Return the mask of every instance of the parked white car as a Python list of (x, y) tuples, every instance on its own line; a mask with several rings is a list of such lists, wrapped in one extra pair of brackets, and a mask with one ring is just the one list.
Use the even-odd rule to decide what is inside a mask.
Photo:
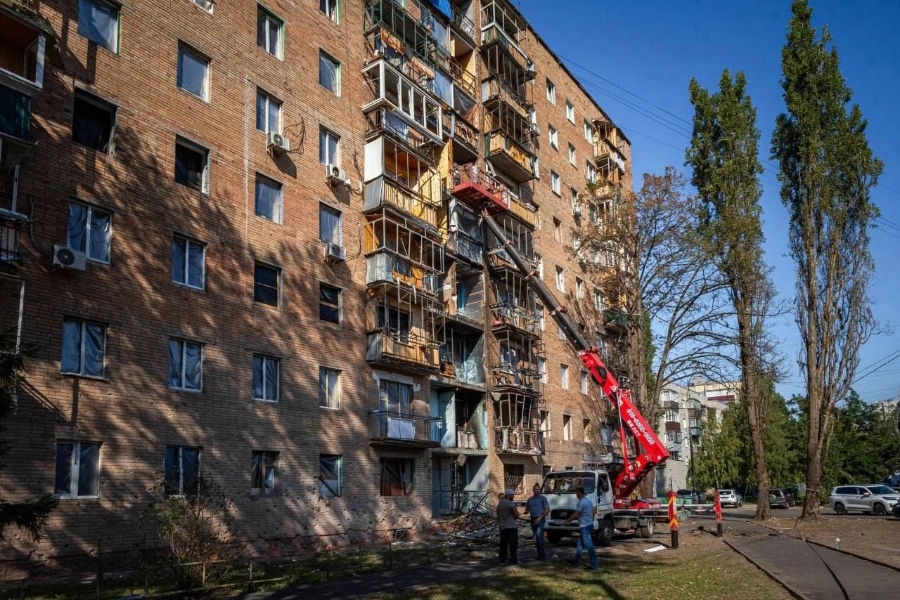
[(722, 489), (718, 490), (721, 507), (729, 506), (741, 507), (743, 500), (741, 495), (736, 490), (730, 489)]
[(891, 488), (880, 484), (836, 486), (829, 497), (829, 505), (837, 514), (845, 514), (849, 511), (871, 512), (880, 516), (887, 514), (892, 511), (893, 507), (900, 502), (900, 495)]

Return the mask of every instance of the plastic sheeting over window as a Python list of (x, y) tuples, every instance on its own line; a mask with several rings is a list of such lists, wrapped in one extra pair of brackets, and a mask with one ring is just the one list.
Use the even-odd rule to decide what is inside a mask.
[(63, 324), (63, 338), (61, 366), (61, 372), (92, 377), (102, 377), (104, 373), (105, 339), (106, 327), (103, 325), (73, 320), (65, 320)]

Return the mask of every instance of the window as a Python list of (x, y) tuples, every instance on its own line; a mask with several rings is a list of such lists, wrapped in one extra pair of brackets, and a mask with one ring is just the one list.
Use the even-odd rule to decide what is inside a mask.
[(568, 144), (568, 158), (571, 165), (576, 166), (576, 149), (572, 144)]
[(168, 386), (173, 389), (191, 391), (200, 391), (202, 387), (202, 361), (203, 347), (201, 343), (172, 338), (169, 342), (169, 367)]
[(535, 261), (537, 264), (538, 274), (540, 279), (543, 279), (544, 273), (543, 264), (543, 260), (541, 255), (535, 252)]
[(561, 326), (557, 325), (557, 338), (561, 340), (565, 340), (566, 336), (565, 332)]
[(116, 107), (80, 90), (76, 90), (74, 100), (72, 134), (73, 141), (98, 151), (106, 153), (112, 153), (112, 145), (113, 135), (116, 119)]
[(67, 245), (70, 249), (85, 253), (89, 260), (108, 264), (110, 260), (111, 232), (111, 213), (89, 206), (71, 202), (69, 209)]
[(176, 236), (173, 240), (172, 249), (172, 279), (174, 283), (197, 289), (205, 289), (205, 245), (186, 238)]
[(251, 460), (251, 495), (271, 495), (275, 493), (276, 472), (279, 453), (270, 451), (252, 451)]
[(381, 496), (406, 496), (411, 494), (413, 489), (414, 465), (414, 459), (385, 458), (381, 458)]
[(254, 301), (263, 304), (275, 307), (280, 306), (280, 269), (259, 263), (256, 263), (254, 269)]
[(551, 188), (554, 193), (561, 196), (561, 182), (559, 174), (551, 170)]
[(600, 289), (595, 288), (594, 293), (594, 308), (596, 311), (600, 311), (604, 310), (605, 302), (604, 304), (603, 295)]
[(214, 0), (192, 0), (194, 4), (200, 7), (210, 14), (213, 12), (214, 4)]
[(283, 57), (283, 22), (268, 11), (258, 6), (257, 23), (258, 27), (257, 32), (257, 44), (267, 52), (280, 59)]
[(341, 371), (324, 367), (319, 367), (319, 407), (338, 410), (341, 405)]
[(573, 124), (575, 123), (575, 109), (573, 104), (570, 101), (566, 101), (566, 116), (567, 120)]
[(545, 324), (544, 305), (537, 303), (535, 309), (535, 314), (538, 321), (539, 328), (540, 332), (545, 330)]
[(576, 299), (582, 299), (584, 294), (583, 290), (584, 284), (580, 278), (576, 278)]
[(577, 188), (572, 187), (570, 190), (570, 198), (572, 205), (573, 209), (579, 206), (579, 192)]
[(208, 171), (208, 150), (181, 138), (176, 138), (175, 161), (175, 181), (180, 184), (207, 194), (209, 190)]
[(378, 309), (377, 324), (378, 328), (386, 329), (397, 336), (402, 341), (408, 341), (410, 329), (410, 314), (396, 307), (379, 305)]
[(586, 395), (588, 394), (589, 379), (589, 375), (587, 371), (580, 371), (580, 379), (581, 377), (580, 384), (581, 394)]
[(319, 454), (319, 494), (320, 498), (337, 497), (342, 496), (343, 462), (342, 455), (326, 454)]
[(558, 133), (556, 129), (552, 126), (548, 126), (549, 140), (550, 145), (553, 149), (558, 150)]
[(341, 303), (342, 297), (342, 293), (341, 289), (324, 283), (320, 283), (319, 306), (319, 316), (320, 320), (336, 323), (341, 323), (342, 309)]
[(538, 357), (537, 362), (537, 366), (540, 379), (541, 382), (546, 384), (548, 380), (547, 373), (547, 362), (546, 358)]
[(540, 432), (543, 434), (544, 438), (551, 438), (551, 423), (550, 418), (549, 411), (545, 410), (539, 410), (540, 426)]
[(261, 355), (253, 355), (252, 390), (252, 398), (256, 400), (270, 402), (278, 402), (280, 399), (280, 361), (278, 358)]
[(325, 204), (320, 204), (319, 211), (319, 237), (320, 241), (334, 244), (341, 246), (343, 245), (342, 238), (342, 212)]
[(339, 147), (340, 137), (326, 129), (321, 128), (319, 138), (319, 159), (321, 164), (326, 165), (340, 165)]
[(565, 364), (560, 364), (560, 385), (562, 389), (568, 389), (569, 385), (568, 376), (568, 371), (569, 367)]
[(555, 272), (555, 276), (556, 288), (560, 291), (565, 291), (565, 287), (564, 272), (562, 267), (557, 266)]
[(183, 45), (179, 45), (177, 71), (177, 83), (178, 87), (208, 102), (209, 90), (209, 73), (210, 59)]
[(56, 458), (54, 496), (62, 498), (99, 497), (99, 474), (100, 470), (99, 459), (100, 444), (96, 443), (70, 442), (56, 442)]
[(256, 128), (260, 131), (277, 133), (281, 133), (281, 121), (282, 103), (261, 90), (257, 90), (256, 120)]
[(319, 57), (319, 84), (328, 90), (339, 96), (340, 95), (341, 67), (340, 62), (333, 58), (323, 51), (320, 50)]
[(320, 11), (337, 24), (339, 21), (339, 0), (320, 0)]
[(591, 124), (588, 119), (584, 119), (583, 124), (583, 134), (585, 139), (589, 142), (593, 143), (593, 129)]
[(597, 178), (595, 166), (590, 161), (586, 161), (586, 179), (592, 183), (597, 183)]
[(573, 440), (573, 436), (572, 419), (571, 415), (567, 415), (563, 414), (563, 439), (567, 441)]
[(411, 406), (413, 394), (413, 385), (391, 380), (379, 380), (379, 409), (388, 413), (396, 415), (407, 415), (411, 414)]
[(181, 446), (167, 446), (164, 459), (164, 483), (166, 496), (196, 496), (199, 490), (200, 449)]
[(587, 418), (583, 418), (583, 438), (584, 442), (589, 443), (593, 440), (593, 431), (591, 425), (591, 420)]
[(255, 192), (255, 209), (256, 215), (280, 225), (283, 221), (283, 184), (257, 173), (256, 177)]
[(556, 104), (556, 86), (551, 80), (547, 79), (546, 83), (547, 89), (547, 101), (554, 105)]
[(105, 365), (105, 347), (106, 325), (71, 319), (64, 319), (63, 326), (61, 373), (98, 378), (103, 377)]
[(78, 27), (78, 33), (99, 45), (117, 54), (119, 47), (119, 23), (120, 11), (119, 6), (103, 0), (79, 0)]
[(524, 493), (524, 485), (525, 465), (521, 464), (506, 464), (504, 467), (504, 488), (514, 490), (516, 494), (520, 494)]
[(553, 237), (556, 242), (561, 242), (561, 221), (554, 217), (553, 220)]

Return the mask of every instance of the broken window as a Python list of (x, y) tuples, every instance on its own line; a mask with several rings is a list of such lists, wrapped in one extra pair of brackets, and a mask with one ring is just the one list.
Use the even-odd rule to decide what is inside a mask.
[(100, 444), (96, 443), (68, 442), (56, 442), (56, 467), (54, 491), (55, 496), (62, 498), (95, 497), (99, 496), (99, 454)]
[(200, 449), (181, 446), (167, 446), (164, 461), (165, 492), (166, 496), (196, 496), (199, 489), (199, 464)]
[(252, 451), (251, 462), (251, 495), (270, 495), (274, 493), (275, 489), (276, 470), (279, 453), (268, 451)]
[(381, 496), (406, 496), (412, 494), (413, 486), (414, 460), (410, 459), (384, 458), (381, 461)]
[(176, 141), (175, 162), (175, 182), (204, 193), (209, 192), (208, 171), (208, 150), (178, 137)]
[(340, 379), (341, 371), (323, 367), (319, 367), (319, 406), (325, 408), (336, 409), (340, 409), (341, 392)]
[(343, 464), (342, 455), (324, 454), (319, 454), (319, 496), (323, 498), (332, 497), (340, 497), (342, 494), (342, 478)]
[(72, 131), (73, 141), (99, 151), (111, 154), (113, 133), (116, 116), (116, 108), (112, 105), (79, 90), (75, 92)]
[(524, 486), (525, 466), (522, 464), (506, 464), (503, 469), (505, 489), (510, 489), (514, 490), (516, 494), (524, 493)]

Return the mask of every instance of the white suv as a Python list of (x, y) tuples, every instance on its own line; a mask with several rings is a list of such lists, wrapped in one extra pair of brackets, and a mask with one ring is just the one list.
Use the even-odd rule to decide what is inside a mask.
[(738, 508), (742, 506), (742, 496), (733, 489), (723, 489), (718, 491), (719, 493), (720, 504), (722, 507), (731, 506)]
[(888, 486), (877, 484), (871, 485), (836, 486), (829, 497), (829, 505), (837, 514), (845, 514), (849, 511), (871, 512), (877, 515), (881, 516), (891, 512), (893, 508), (900, 500), (900, 495)]

